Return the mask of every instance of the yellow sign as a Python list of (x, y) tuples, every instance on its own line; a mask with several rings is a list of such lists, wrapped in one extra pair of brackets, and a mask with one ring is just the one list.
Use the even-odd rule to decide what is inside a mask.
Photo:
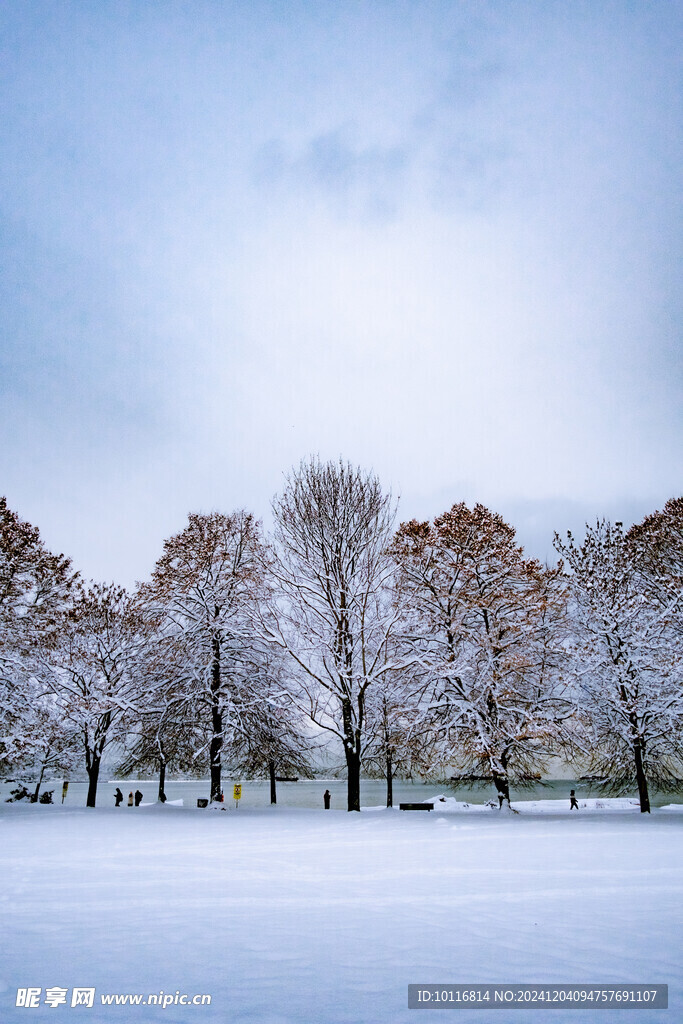
[(241, 784), (235, 784), (233, 790), (233, 798), (238, 802), (241, 798)]

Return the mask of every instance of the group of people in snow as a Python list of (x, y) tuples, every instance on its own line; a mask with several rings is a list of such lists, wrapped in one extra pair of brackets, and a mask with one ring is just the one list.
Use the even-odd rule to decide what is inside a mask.
[[(135, 806), (139, 806), (142, 800), (143, 796), (142, 792), (140, 790), (136, 790), (134, 794), (131, 790), (129, 794), (127, 803), (129, 807)], [(117, 787), (115, 791), (115, 806), (118, 807), (122, 804), (124, 798), (120, 788)]]

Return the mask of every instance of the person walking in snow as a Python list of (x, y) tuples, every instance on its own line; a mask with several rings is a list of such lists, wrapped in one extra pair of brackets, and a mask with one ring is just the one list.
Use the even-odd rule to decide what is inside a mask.
[(117, 787), (115, 791), (115, 806), (118, 807), (120, 806), (123, 800), (123, 795), (121, 790)]
[(324, 794), (324, 809), (330, 809), (331, 795), (329, 790), (326, 790)]
[(575, 795), (575, 790), (570, 790), (570, 809), (580, 809)]
[(134, 799), (135, 805), (137, 808), (139, 806), (142, 800), (143, 796), (142, 792), (138, 790), (136, 790)]
[(134, 805), (134, 798), (132, 790), (129, 794), (127, 803), (130, 808)]

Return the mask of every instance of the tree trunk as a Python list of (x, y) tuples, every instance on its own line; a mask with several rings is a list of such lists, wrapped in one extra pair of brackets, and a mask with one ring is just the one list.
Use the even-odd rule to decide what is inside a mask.
[(271, 759), (268, 764), (270, 783), (270, 800), (271, 804), (276, 804), (277, 801), (276, 796), (275, 762)]
[(96, 804), (97, 787), (103, 751), (106, 746), (106, 737), (111, 724), (112, 712), (107, 710), (98, 720), (93, 734), (86, 728), (84, 732), (86, 768), (89, 781), (86, 806), (95, 808)]
[(641, 813), (650, 813), (650, 804), (647, 780), (643, 765), (643, 740), (639, 736), (634, 742), (634, 753), (636, 774), (640, 803), (640, 809)]
[(211, 672), (211, 686), (212, 704), (211, 708), (212, 728), (212, 735), (210, 745), (210, 800), (220, 802), (222, 789), (221, 784), (221, 754), (223, 742), (222, 729), (222, 715), (219, 702), (221, 679), (220, 654), (220, 642), (218, 637), (213, 637), (213, 658)]
[(387, 798), (386, 807), (393, 807), (393, 766), (390, 752), (387, 752), (386, 761)]
[(220, 801), (222, 788), (221, 781), (222, 716), (218, 707), (214, 705), (212, 708), (212, 721), (213, 733), (210, 745), (210, 797), (211, 801)]
[(505, 802), (510, 808), (509, 779), (507, 772), (508, 763), (508, 755), (506, 751), (503, 751), (498, 759), (495, 760), (492, 768), (493, 780), (497, 791), (499, 803), (499, 809), (502, 809)]
[(161, 757), (160, 761), (158, 793), (158, 801), (162, 803), (166, 802), (165, 785), (166, 763), (165, 759)]
[(360, 811), (360, 754), (353, 748), (345, 747), (347, 770), (347, 811)]
[(353, 725), (352, 706), (350, 701), (347, 697), (342, 703), (342, 714), (344, 730), (344, 747), (347, 769), (347, 811), (360, 811), (360, 778), (361, 756), (361, 735), (358, 727), (354, 729)]
[(507, 803), (508, 807), (510, 806), (509, 782), (507, 776), (501, 775), (494, 775), (493, 779), (497, 792), (499, 803), (499, 807), (502, 809), (504, 803)]
[(45, 765), (43, 762), (41, 769), (40, 776), (33, 795), (31, 799), (33, 803), (38, 802), (40, 790), (45, 770)]
[(86, 768), (89, 782), (86, 802), (86, 806), (94, 808), (96, 804), (97, 787), (101, 761), (101, 757), (91, 752)]

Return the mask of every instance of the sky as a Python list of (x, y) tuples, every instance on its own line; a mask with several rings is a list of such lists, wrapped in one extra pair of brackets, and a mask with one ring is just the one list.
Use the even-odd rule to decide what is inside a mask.
[(433, 518), (460, 501), (482, 501), (511, 521), (530, 555), (552, 558), (552, 536), (604, 516), (632, 523), (683, 491), (682, 351), (680, 337), (681, 6), (676, 2), (401, 0), (174, 2), (10, 0), (0, 6), (0, 494), (87, 578), (130, 584), (149, 575), (166, 537), (182, 529), (190, 511), (249, 509), (269, 525), (271, 500), (303, 457), (343, 458), (375, 472), (399, 501), (399, 519)]

